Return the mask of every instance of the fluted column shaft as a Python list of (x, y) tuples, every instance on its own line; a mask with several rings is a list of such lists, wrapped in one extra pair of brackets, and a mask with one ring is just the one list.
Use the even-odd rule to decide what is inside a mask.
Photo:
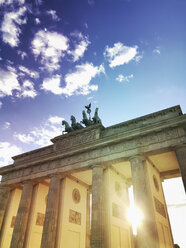
[(1, 185), (0, 183), (0, 232), (1, 230), (2, 224), (4, 217), (5, 211), (7, 206), (10, 190), (10, 188), (4, 185)]
[(146, 160), (143, 160), (141, 156), (136, 156), (129, 159), (131, 164), (132, 178), (132, 182), (133, 186), (134, 194), (135, 205), (142, 211), (143, 216), (143, 220), (142, 224), (138, 229), (137, 237), (136, 238), (137, 248), (158, 248), (159, 246), (157, 227), (156, 223), (154, 210), (153, 207), (153, 203), (150, 188), (148, 176), (147, 165), (145, 161)]
[(103, 193), (104, 188), (103, 183), (103, 168), (100, 166), (94, 166), (92, 170), (92, 210), (91, 229), (91, 248), (106, 248), (104, 244), (104, 210)]
[(33, 183), (30, 181), (24, 183), (23, 189), (19, 206), (15, 222), (15, 224), (12, 237), (10, 248), (22, 248), (24, 244), (24, 240), (27, 226), (28, 219), (31, 203), (33, 188)]
[(47, 204), (46, 208), (44, 224), (42, 238), (41, 244), (41, 248), (55, 248), (56, 235), (57, 225), (58, 211), (59, 203), (60, 183), (60, 179), (58, 175), (53, 175), (52, 177), (51, 175), (49, 190)]
[(176, 154), (180, 169), (183, 183), (184, 185), (185, 191), (186, 193), (186, 145), (181, 145), (183, 146), (179, 146), (175, 148), (175, 150)]

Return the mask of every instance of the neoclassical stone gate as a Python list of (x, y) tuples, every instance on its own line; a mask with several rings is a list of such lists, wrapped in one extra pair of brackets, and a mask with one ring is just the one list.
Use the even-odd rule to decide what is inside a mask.
[[(0, 248), (6, 248), (60, 248), (128, 248), (136, 247), (141, 248), (156, 248), (173, 247), (173, 242), (166, 205), (161, 183), (163, 179), (181, 176), (186, 189), (186, 115), (183, 115), (179, 106), (170, 108), (135, 119), (105, 128), (101, 124), (95, 125), (76, 131), (56, 137), (52, 141), (52, 145), (13, 157), (14, 164), (0, 168), (2, 179), (0, 187)], [(131, 227), (126, 217), (126, 211), (129, 206), (128, 188), (133, 184), (135, 204), (143, 212), (143, 220), (134, 242)]]

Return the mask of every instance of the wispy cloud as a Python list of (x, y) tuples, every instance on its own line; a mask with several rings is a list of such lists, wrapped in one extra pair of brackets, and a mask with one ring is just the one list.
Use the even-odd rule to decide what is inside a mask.
[(156, 47), (153, 51), (154, 54), (156, 54), (160, 55), (161, 53), (160, 48), (158, 47)]
[(0, 0), (0, 5), (11, 5), (16, 3), (21, 5), (25, 3), (25, 0)]
[(0, 142), (0, 167), (7, 165), (10, 163), (11, 163), (14, 161), (10, 158), (21, 153), (22, 152), (21, 148), (15, 145), (13, 145), (8, 142)]
[(47, 13), (47, 15), (51, 16), (52, 19), (56, 21), (59, 21), (60, 19), (57, 14), (55, 10), (49, 10), (45, 13)]
[(2, 107), (2, 102), (0, 100), (0, 110)]
[(20, 55), (22, 60), (26, 57), (27, 57), (27, 53), (20, 50), (17, 51), (18, 55)]
[(23, 143), (30, 144), (35, 144), (39, 146), (43, 146), (51, 144), (50, 139), (62, 134), (62, 132), (63, 128), (61, 123), (63, 119), (62, 117), (56, 116), (50, 116), (45, 122), (38, 127), (34, 127), (30, 132), (26, 134), (16, 133), (15, 132), (14, 137), (18, 140)]
[(125, 46), (120, 42), (116, 43), (115, 43), (113, 47), (108, 47), (107, 45), (104, 54), (105, 58), (107, 58), (109, 62), (109, 66), (112, 68), (117, 66), (129, 63), (131, 60), (135, 59), (135, 58), (138, 54), (138, 46), (131, 47), (127, 46)]
[(35, 79), (39, 78), (39, 73), (35, 71), (29, 69), (24, 66), (19, 66), (18, 68), (21, 72), (20, 71), (19, 76), (26, 75), (30, 76), (31, 78), (35, 78)]
[(120, 73), (116, 79), (118, 82), (125, 82), (123, 81), (127, 82), (131, 81), (129, 80), (131, 79), (135, 76), (132, 74), (131, 74), (127, 76), (125, 76), (121, 74)]
[(35, 21), (36, 25), (40, 24), (40, 19), (39, 18), (35, 18)]
[(5, 122), (3, 125), (3, 129), (9, 129), (11, 125), (11, 123), (9, 122)]
[(21, 34), (21, 30), (20, 26), (27, 23), (27, 19), (25, 18), (26, 8), (27, 7), (23, 6), (16, 11), (9, 12), (4, 14), (4, 16), (0, 30), (2, 33), (2, 37), (4, 42), (8, 44), (12, 47), (14, 47), (18, 46), (19, 42), (19, 35)]
[(90, 41), (89, 41), (87, 36), (83, 36), (80, 32), (78, 35), (75, 36), (78, 38), (78, 44), (75, 45), (75, 49), (71, 51), (68, 51), (68, 54), (71, 54), (73, 58), (74, 63), (75, 62), (79, 60), (79, 58), (83, 57), (84, 54), (87, 49), (87, 48), (90, 43)]
[(64, 55), (64, 53), (68, 48), (68, 38), (63, 35), (56, 32), (46, 32), (42, 30), (38, 31), (40, 32), (37, 32), (32, 42), (32, 51), (37, 59), (39, 55), (40, 57), (40, 61), (44, 68), (51, 72), (56, 70), (60, 68), (59, 63), (61, 59)]

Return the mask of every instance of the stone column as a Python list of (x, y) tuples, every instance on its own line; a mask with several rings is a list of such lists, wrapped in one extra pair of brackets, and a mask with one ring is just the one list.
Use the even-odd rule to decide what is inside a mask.
[(142, 211), (143, 217), (142, 225), (138, 228), (138, 231), (135, 243), (137, 246), (137, 248), (158, 248), (159, 246), (159, 241), (157, 227), (156, 223), (154, 210), (153, 205), (153, 199), (151, 193), (148, 175), (147, 166), (146, 162), (142, 158), (141, 156), (136, 156), (129, 159), (131, 164), (132, 177), (132, 181), (134, 193), (134, 199), (136, 207), (140, 209)]
[(33, 188), (33, 183), (30, 181), (28, 181), (24, 183), (23, 189), (19, 206), (15, 222), (15, 224), (12, 237), (10, 248), (21, 248), (23, 247), (26, 230), (27, 226), (28, 218), (30, 210), (32, 196)]
[(185, 190), (186, 193), (186, 145), (182, 145), (180, 146), (175, 147), (175, 151), (179, 165), (181, 173), (183, 183)]
[(104, 206), (103, 195), (104, 191), (103, 178), (103, 167), (99, 166), (95, 166), (92, 170), (92, 210), (91, 229), (91, 248), (106, 248), (105, 244), (104, 243)]
[(7, 205), (10, 191), (10, 187), (9, 187), (5, 185), (1, 185), (0, 183), (0, 232), (1, 230), (2, 224), (4, 217), (5, 212)]
[(90, 190), (87, 189), (87, 200), (86, 215), (86, 248), (90, 248)]
[(41, 244), (41, 248), (55, 248), (56, 235), (57, 225), (58, 213), (59, 203), (60, 183), (60, 177), (57, 175), (52, 175), (50, 178), (50, 182), (48, 196), (47, 204), (46, 208), (44, 224), (43, 229), (42, 239)]

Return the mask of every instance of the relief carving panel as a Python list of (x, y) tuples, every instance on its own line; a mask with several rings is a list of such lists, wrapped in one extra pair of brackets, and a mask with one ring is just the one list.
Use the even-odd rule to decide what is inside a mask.
[(80, 133), (76, 135), (74, 135), (70, 137), (63, 137), (55, 142), (56, 146), (56, 150), (65, 149), (75, 146), (84, 144), (92, 141), (96, 139), (96, 130), (92, 130), (92, 131)]
[(38, 211), (36, 219), (36, 225), (43, 226), (44, 222), (45, 215), (43, 213), (39, 213)]
[(81, 213), (78, 212), (71, 209), (69, 211), (69, 222), (72, 223), (76, 224), (81, 225)]
[(165, 218), (166, 218), (166, 212), (164, 204), (161, 202), (154, 196), (154, 200), (155, 208), (158, 213)]

